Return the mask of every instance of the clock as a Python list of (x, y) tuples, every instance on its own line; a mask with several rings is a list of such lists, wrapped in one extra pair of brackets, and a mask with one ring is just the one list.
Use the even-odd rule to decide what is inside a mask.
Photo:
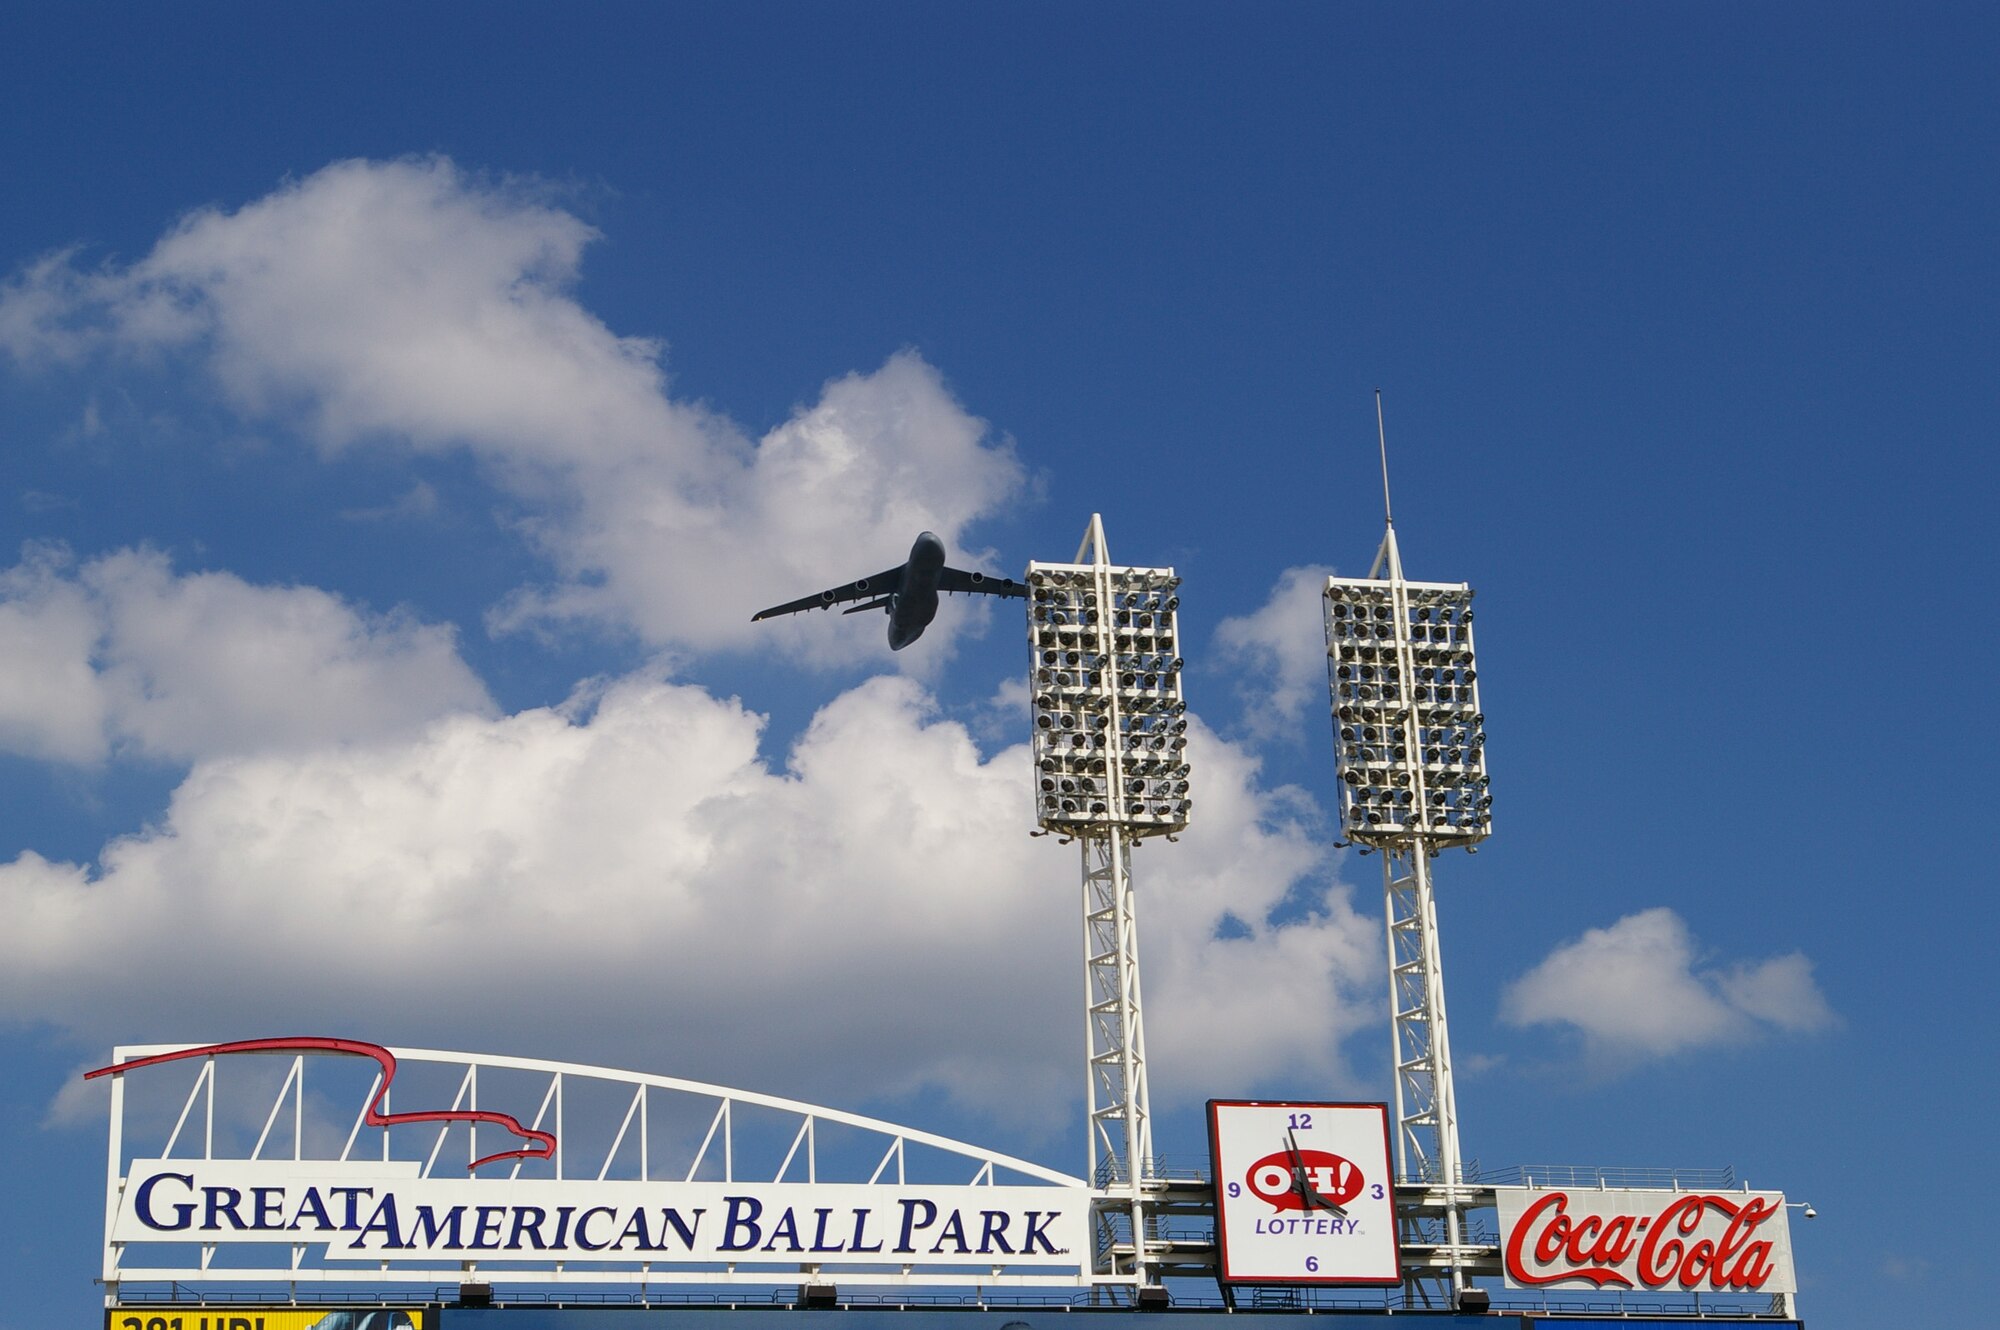
[(1217, 1196), (1218, 1277), (1223, 1283), (1386, 1285), (1401, 1281), (1386, 1105), (1378, 1103), (1215, 1101), (1208, 1104), (1213, 1170)]

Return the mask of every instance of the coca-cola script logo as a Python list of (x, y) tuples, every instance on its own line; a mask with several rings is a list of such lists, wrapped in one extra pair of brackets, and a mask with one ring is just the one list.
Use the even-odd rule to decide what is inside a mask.
[[(1650, 1289), (1750, 1291), (1760, 1290), (1774, 1273), (1772, 1240), (1757, 1235), (1758, 1228), (1781, 1209), (1782, 1202), (1755, 1196), (1743, 1197), (1698, 1193), (1678, 1194), (1654, 1216), (1621, 1214), (1570, 1216), (1571, 1195), (1563, 1191), (1550, 1191), (1527, 1206), (1509, 1232), (1504, 1249), (1509, 1279), (1528, 1287), (1578, 1280), (1595, 1285)], [(1694, 1238), (1712, 1209), (1728, 1221), (1720, 1236)]]
[(1325, 1151), (1302, 1149), (1280, 1151), (1263, 1157), (1250, 1166), (1245, 1176), (1245, 1183), (1253, 1194), (1280, 1210), (1305, 1210), (1309, 1200), (1298, 1183), (1301, 1175), (1314, 1194), (1316, 1203), (1343, 1206), (1360, 1194), (1366, 1182), (1361, 1169), (1349, 1160)]

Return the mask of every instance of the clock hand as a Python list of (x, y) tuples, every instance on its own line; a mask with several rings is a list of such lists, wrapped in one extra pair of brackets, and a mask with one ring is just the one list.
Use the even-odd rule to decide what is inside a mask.
[(1288, 1130), (1287, 1135), (1288, 1149), (1291, 1162), (1294, 1188), (1302, 1198), (1303, 1208), (1307, 1210), (1324, 1209), (1337, 1216), (1345, 1216), (1346, 1212), (1344, 1208), (1323, 1195), (1314, 1187), (1304, 1166), (1301, 1152), (1296, 1141), (1295, 1132)]

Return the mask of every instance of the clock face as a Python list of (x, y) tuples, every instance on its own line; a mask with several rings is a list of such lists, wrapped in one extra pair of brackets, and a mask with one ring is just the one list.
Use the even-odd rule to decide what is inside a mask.
[(1386, 1104), (1211, 1101), (1209, 1106), (1221, 1279), (1226, 1283), (1337, 1284), (1394, 1284), (1400, 1281)]

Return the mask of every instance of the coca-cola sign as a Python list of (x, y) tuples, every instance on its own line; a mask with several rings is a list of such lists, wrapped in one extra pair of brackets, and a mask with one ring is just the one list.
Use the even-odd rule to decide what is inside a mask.
[(1503, 1187), (1496, 1189), (1505, 1282), (1511, 1288), (1576, 1287), (1682, 1293), (1786, 1294), (1797, 1291), (1783, 1197), (1776, 1192)]

